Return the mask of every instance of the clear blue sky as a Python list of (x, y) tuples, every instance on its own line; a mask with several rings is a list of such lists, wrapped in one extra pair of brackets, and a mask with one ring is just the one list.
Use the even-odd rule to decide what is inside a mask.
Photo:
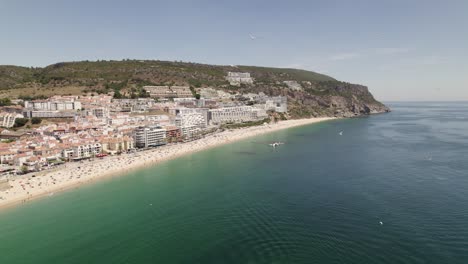
[[(379, 1), (375, 0), (359, 1), (248, 1), (244, 0), (232, 1), (145, 1), (33, 0), (0, 0), (0, 63), (27, 66), (43, 66), (62, 61), (133, 58), (138, 59), (178, 60), (218, 64), (237, 64), (302, 68), (328, 74), (340, 80), (364, 84), (381, 100), (468, 100), (468, 1), (399, 0)], [(253, 41), (248, 34), (256, 36)]]

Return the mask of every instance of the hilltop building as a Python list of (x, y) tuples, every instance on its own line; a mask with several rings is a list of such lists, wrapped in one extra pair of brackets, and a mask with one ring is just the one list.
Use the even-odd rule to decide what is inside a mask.
[(68, 100), (55, 100), (51, 98), (51, 99), (47, 100), (43, 100), (25, 101), (25, 106), (24, 106), (26, 109), (35, 110), (56, 111), (67, 110), (80, 110), (82, 109), (81, 102), (76, 100), (72, 98)]
[(250, 75), (250, 73), (234, 72), (228, 72), (226, 79), (230, 84), (231, 85), (235, 86), (239, 86), (242, 84), (253, 84), (253, 80)]
[(151, 97), (164, 98), (188, 98), (193, 97), (193, 95), (189, 87), (187, 86), (170, 86), (172, 87), (166, 86), (144, 86), (143, 89), (145, 89), (147, 93), (149, 93)]
[(81, 102), (76, 99), (78, 98), (73, 96), (63, 97), (59, 96), (55, 96), (45, 100), (24, 101), (25, 106), (23, 110), (23, 115), (28, 118), (36, 117), (45, 118), (68, 118), (76, 116), (76, 111), (80, 111), (82, 108)]
[(24, 117), (29, 118), (35, 117), (44, 118), (71, 118), (76, 117), (77, 113), (73, 111), (61, 111), (41, 110), (36, 110), (38, 111), (24, 109), (23, 113)]

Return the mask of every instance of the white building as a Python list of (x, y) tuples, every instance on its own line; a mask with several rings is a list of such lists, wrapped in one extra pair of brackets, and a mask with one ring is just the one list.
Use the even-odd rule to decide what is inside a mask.
[(287, 112), (287, 97), (285, 96), (279, 96), (275, 97), (268, 97), (265, 102), (265, 110), (268, 111), (268, 110), (273, 111), (280, 113), (284, 113)]
[(181, 126), (180, 128), (182, 136), (187, 140), (193, 139), (198, 137), (199, 136), (201, 132), (201, 128), (199, 126), (193, 125), (189, 125), (185, 126)]
[(89, 158), (94, 157), (102, 152), (102, 147), (100, 143), (88, 143), (90, 144), (86, 144), (76, 145), (70, 148), (64, 149), (62, 151), (61, 156), (64, 158), (74, 159), (78, 159)]
[(98, 108), (92, 108), (91, 111), (92, 115), (96, 116), (98, 118), (105, 118), (109, 117), (109, 110), (108, 108), (100, 107)]
[(162, 145), (164, 145), (167, 143), (166, 138), (166, 129), (164, 129), (158, 126), (148, 126), (144, 127), (138, 127), (134, 132), (135, 146), (138, 148), (143, 148), (154, 147)]
[(9, 128), (13, 127), (17, 118), (23, 118), (24, 116), (20, 114), (10, 113), (0, 113), (0, 126), (3, 127)]
[(169, 116), (165, 115), (148, 115), (143, 117), (145, 118), (144, 120), (148, 122), (150, 122), (156, 124), (162, 125), (166, 125), (170, 124), (170, 120)]
[(171, 108), (169, 109), (169, 113), (173, 115), (176, 115), (176, 119), (179, 119), (182, 124), (180, 125), (198, 125), (202, 128), (206, 127), (207, 126), (209, 122), (208, 117), (208, 111), (210, 111), (206, 108), (189, 108), (180, 107), (176, 108)]
[(155, 104), (155, 100), (151, 98), (140, 98), (136, 99), (113, 99), (111, 105), (110, 104), (111, 111), (118, 112), (145, 112)]
[(189, 86), (171, 86), (171, 90), (175, 93), (176, 97), (181, 98), (188, 98), (193, 97), (192, 91), (191, 91)]
[(80, 110), (82, 109), (81, 102), (73, 99), (69, 99), (68, 101), (62, 100), (43, 100), (29, 101), (25, 101), (25, 109), (40, 110), (54, 111), (69, 110)]
[(77, 112), (71, 111), (61, 111), (53, 110), (55, 111), (49, 110), (35, 110), (29, 111), (31, 110), (25, 110), (24, 112), (23, 110), (23, 115), (28, 118), (36, 117), (43, 118), (71, 118), (75, 117), (76, 113)]
[(73, 148), (64, 148), (63, 150), (62, 148), (61, 155), (62, 157), (66, 159), (74, 157), (73, 156), (74, 151)]
[(172, 87), (166, 86), (144, 86), (143, 89), (145, 89), (152, 97), (165, 98), (188, 98), (193, 97), (193, 95), (191, 91), (189, 86), (170, 86)]
[(95, 116), (96, 118), (103, 119), (108, 118), (110, 113), (109, 109), (104, 107), (94, 107), (94, 106), (91, 108), (87, 108), (84, 110), (80, 112), (81, 116)]
[(173, 99), (177, 106), (179, 103), (192, 102), (196, 102), (196, 98), (192, 97), (186, 97), (182, 98), (175, 98)]
[(210, 124), (217, 125), (227, 123), (237, 123), (253, 121), (257, 121), (263, 119), (267, 117), (265, 110), (256, 108), (249, 106), (237, 106), (233, 107), (226, 107), (217, 109), (213, 109), (209, 110)]
[(13, 161), (14, 157), (15, 157), (15, 153), (10, 151), (2, 151), (4, 152), (0, 152), (0, 164), (4, 164)]
[(250, 75), (250, 73), (234, 72), (228, 72), (226, 79), (231, 85), (236, 86), (240, 86), (240, 84), (253, 84), (253, 80)]
[(200, 128), (202, 128), (206, 127), (206, 121), (207, 123), (205, 116), (200, 113), (194, 112), (193, 113), (181, 114), (180, 114), (175, 118), (174, 122), (177, 127), (192, 126), (196, 126)]
[(160, 98), (165, 98), (172, 97), (174, 96), (172, 91), (170, 90), (169, 86), (144, 86), (143, 88), (150, 96)]

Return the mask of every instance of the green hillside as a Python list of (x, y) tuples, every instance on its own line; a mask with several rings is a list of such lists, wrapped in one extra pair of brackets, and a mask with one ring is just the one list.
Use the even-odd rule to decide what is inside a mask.
[[(195, 89), (210, 87), (234, 93), (257, 93), (261, 92), (272, 96), (283, 95), (289, 98), (290, 112), (294, 117), (313, 116), (351, 115), (365, 113), (387, 111), (385, 107), (375, 99), (365, 86), (341, 82), (329, 76), (310, 71), (297, 69), (245, 66), (212, 65), (186, 62), (177, 62), (150, 60), (125, 60), (121, 61), (87, 61), (58, 63), (42, 68), (31, 68), (12, 66), (0, 66), (0, 98), (37, 97), (56, 95), (68, 95), (97, 94), (116, 92), (126, 97), (145, 95), (141, 88), (145, 85), (188, 85)], [(256, 82), (252, 85), (231, 86), (225, 78), (228, 72), (249, 72)], [(288, 88), (283, 82), (292, 80), (299, 83), (303, 90), (297, 91)]]
[(42, 68), (29, 68), (13, 66), (0, 66), (0, 90), (15, 88), (25, 88), (32, 85), (39, 85), (43, 87), (70, 86), (97, 86), (112, 83), (125, 82), (125, 86), (142, 83), (165, 84), (171, 83), (180, 84), (196, 84), (200, 86), (216, 86), (227, 84), (224, 78), (228, 71), (249, 71), (253, 77), (262, 82), (274, 82), (288, 80), (308, 81), (314, 82), (335, 80), (328, 76), (309, 71), (302, 70), (247, 66), (222, 66), (182, 62), (156, 61), (126, 60), (123, 61), (101, 61), (91, 62), (87, 61), (59, 63)]

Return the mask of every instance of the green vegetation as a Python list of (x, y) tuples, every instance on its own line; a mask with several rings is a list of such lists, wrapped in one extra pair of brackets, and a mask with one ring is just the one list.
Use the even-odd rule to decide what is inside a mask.
[(251, 72), (253, 77), (260, 81), (271, 82), (271, 76), (279, 76), (282, 81), (288, 80), (305, 81), (315, 82), (326, 81), (336, 81), (335, 79), (329, 76), (322, 74), (310, 71), (298, 69), (286, 68), (256, 67), (258, 66), (238, 66), (238, 71)]
[(20, 167), (20, 170), (22, 174), (26, 174), (28, 171), (28, 170), (27, 166), (24, 165)]
[(280, 120), (287, 120), (287, 118), (285, 117), (284, 113), (278, 113)]
[(141, 88), (140, 89), (138, 96), (140, 98), (149, 98), (150, 96), (149, 94), (145, 89)]
[(22, 95), (18, 96), (18, 99), (25, 100), (23, 101), (39, 100), (43, 100), (48, 98), (47, 96), (43, 95), (32, 96), (30, 95)]
[(28, 123), (29, 119), (27, 118), (16, 118), (15, 120), (14, 127), (22, 127), (26, 125)]
[(42, 119), (38, 117), (32, 117), (31, 119), (31, 123), (34, 124), (40, 124), (42, 121)]
[(121, 99), (125, 97), (120, 93), (120, 92), (119, 90), (115, 90), (114, 93), (113, 98), (116, 99)]
[[(11, 66), (0, 66), (0, 98), (18, 98), (26, 100), (41, 99), (48, 96), (56, 95), (107, 94), (113, 93), (115, 98), (140, 98), (149, 96), (143, 88), (146, 85), (189, 85), (194, 98), (200, 98), (196, 88), (211, 87), (233, 93), (258, 93), (262, 92), (269, 96), (288, 96), (289, 117), (332, 116), (336, 113), (347, 112), (354, 116), (356, 109), (384, 109), (383, 105), (374, 99), (371, 93), (363, 86), (338, 81), (329, 76), (310, 71), (295, 69), (246, 66), (234, 66), (212, 65), (176, 61), (140, 60), (127, 60), (118, 61), (110, 60), (70, 62), (57, 63), (43, 68), (31, 68)], [(255, 81), (253, 85), (243, 84), (239, 86), (231, 86), (225, 79), (228, 72), (249, 72)], [(297, 81), (304, 91), (292, 91), (282, 82), (291, 80)], [(2, 104), (9, 104), (6, 99)]]
[(41, 87), (86, 87), (98, 89), (102, 91), (122, 90), (134, 86), (138, 88), (148, 85), (172, 84), (177, 85), (188, 85), (198, 88), (205, 86), (219, 86), (227, 84), (225, 77), (228, 71), (248, 71), (257, 80), (270, 82), (294, 79), (300, 81), (330, 81), (335, 79), (321, 74), (303, 70), (245, 66), (234, 67), (202, 64), (186, 62), (175, 62), (151, 60), (136, 60), (108, 61), (102, 60), (93, 62), (89, 61), (57, 63), (43, 68), (31, 68), (11, 66), (0, 66), (0, 89), (8, 89), (26, 87), (35, 84)]
[(0, 98), (0, 106), (8, 106), (12, 104), (10, 99), (8, 98)]
[(197, 93), (194, 87), (192, 86), (190, 86), (190, 90), (192, 93), (192, 94), (197, 100), (201, 98), (201, 95)]
[(203, 84), (201, 80), (195, 79), (190, 79), (188, 82), (191, 87), (194, 86), (192, 87), (198, 88), (202, 87)]
[(34, 81), (35, 79), (33, 75), (38, 70), (35, 68), (20, 67), (16, 66), (4, 65), (6, 66), (0, 66), (0, 89), (5, 89), (18, 87), (19, 85)]
[(257, 121), (248, 122), (242, 123), (234, 123), (221, 125), (221, 128), (224, 129), (232, 129), (248, 127), (255, 126), (263, 125), (265, 123), (269, 123), (270, 121), (270, 119), (269, 118), (265, 118), (265, 119)]

